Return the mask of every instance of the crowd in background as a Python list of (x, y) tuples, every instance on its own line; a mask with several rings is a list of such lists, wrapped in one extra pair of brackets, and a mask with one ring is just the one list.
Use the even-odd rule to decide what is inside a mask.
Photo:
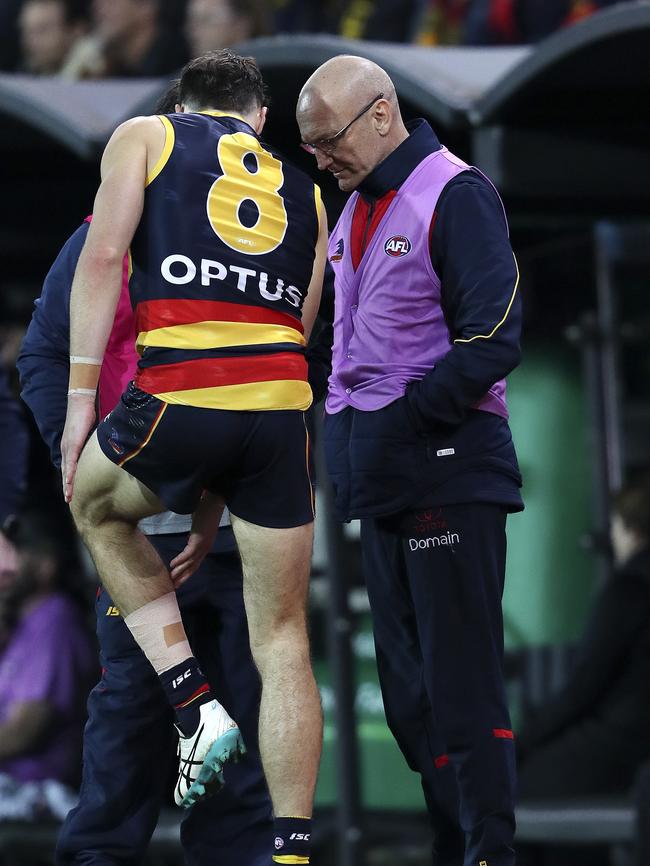
[(0, 437), (11, 445), (0, 459), (0, 821), (62, 819), (73, 804), (81, 770), (81, 737), (86, 716), (85, 703), (89, 689), (97, 681), (99, 669), (90, 613), (92, 585), (80, 564), (78, 546), (65, 512), (52, 508), (29, 481), (30, 473), (43, 471), (31, 460), (37, 438), (30, 434), (27, 414), (22, 412), (14, 395), (7, 369), (0, 363)]
[(188, 59), (209, 49), (227, 47), (254, 37), (286, 33), (330, 33), (353, 39), (407, 42), (423, 45), (503, 45), (535, 42), (620, 0), (170, 0), (164, 3), (160, 0), (0, 0), (0, 71), (63, 76), (75, 79), (166, 75), (178, 69)]

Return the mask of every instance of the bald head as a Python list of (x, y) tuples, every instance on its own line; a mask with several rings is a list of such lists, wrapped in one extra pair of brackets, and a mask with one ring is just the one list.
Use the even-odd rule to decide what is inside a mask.
[(307, 81), (301, 91), (298, 102), (298, 113), (309, 110), (314, 103), (321, 103), (327, 106), (362, 103), (363, 105), (379, 93), (383, 93), (385, 99), (397, 105), (394, 85), (385, 70), (368, 59), (351, 55), (341, 55), (333, 58), (320, 66)]
[[(408, 134), (402, 121), (394, 85), (385, 70), (368, 59), (350, 55), (339, 55), (321, 65), (309, 78), (300, 92), (297, 108), (297, 119), (303, 141), (314, 144), (319, 168), (330, 170), (337, 178), (340, 188), (346, 191), (356, 188), (366, 175), (402, 142)], [(327, 143), (349, 124), (349, 129), (337, 139), (334, 148)]]

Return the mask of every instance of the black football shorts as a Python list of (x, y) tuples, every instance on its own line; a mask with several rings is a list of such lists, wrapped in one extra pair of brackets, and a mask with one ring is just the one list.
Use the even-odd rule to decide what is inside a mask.
[(272, 528), (287, 528), (310, 523), (314, 517), (314, 503), (310, 472), (309, 438), (303, 412), (298, 410), (240, 411), (201, 408), (166, 403), (140, 390), (131, 382), (116, 407), (97, 427), (98, 442), (104, 454), (155, 493), (169, 510), (182, 514), (194, 512), (204, 489), (222, 495), (231, 513), (251, 523)]

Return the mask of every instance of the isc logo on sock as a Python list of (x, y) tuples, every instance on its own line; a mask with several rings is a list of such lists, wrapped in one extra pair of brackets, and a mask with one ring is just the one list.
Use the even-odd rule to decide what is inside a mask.
[(290, 836), (290, 840), (301, 841), (299, 840), (309, 841), (310, 837), (310, 833), (292, 833)]
[(179, 686), (185, 680), (191, 675), (191, 669), (187, 669), (183, 674), (173, 680), (172, 681), (172, 687), (175, 688)]

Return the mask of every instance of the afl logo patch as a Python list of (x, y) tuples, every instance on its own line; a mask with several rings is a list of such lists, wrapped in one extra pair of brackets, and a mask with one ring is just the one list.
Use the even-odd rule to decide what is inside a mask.
[(384, 252), (391, 257), (400, 257), (406, 255), (411, 249), (411, 241), (405, 236), (393, 236), (384, 243)]

